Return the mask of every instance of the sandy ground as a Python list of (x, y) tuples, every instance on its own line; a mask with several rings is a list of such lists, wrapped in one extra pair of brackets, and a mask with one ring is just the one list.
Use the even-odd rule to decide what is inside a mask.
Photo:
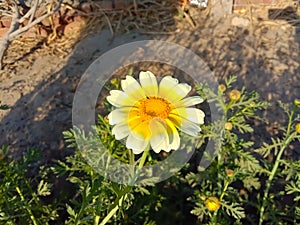
[[(258, 140), (278, 133), (278, 126), (286, 122), (283, 112), (279, 109), (277, 101), (291, 102), (300, 95), (300, 58), (299, 53), (300, 35), (297, 28), (283, 19), (277, 20), (266, 19), (254, 14), (252, 18), (233, 15), (217, 20), (198, 18), (196, 13), (191, 17), (197, 25), (193, 29), (187, 20), (182, 21), (180, 26), (172, 32), (166, 33), (153, 33), (143, 34), (133, 30), (126, 34), (114, 36), (107, 30), (92, 34), (78, 42), (75, 48), (63, 49), (61, 54), (52, 52), (41, 46), (24, 54), (10, 49), (6, 60), (11, 62), (0, 75), (0, 99), (2, 103), (11, 106), (9, 110), (0, 112), (0, 145), (9, 144), (11, 151), (17, 153), (29, 147), (40, 148), (46, 160), (56, 159), (68, 153), (63, 140), (62, 131), (72, 128), (72, 104), (77, 85), (84, 72), (92, 62), (109, 49), (128, 42), (150, 39), (170, 41), (185, 46), (200, 56), (207, 64), (219, 81), (233, 74), (238, 76), (237, 88), (245, 85), (248, 91), (255, 90), (261, 95), (262, 99), (269, 101), (273, 106), (263, 114), (271, 122), (267, 125), (257, 124), (254, 135)], [(290, 153), (295, 157), (299, 157), (300, 149), (296, 149)], [(154, 72), (160, 73), (164, 69), (158, 66)]]

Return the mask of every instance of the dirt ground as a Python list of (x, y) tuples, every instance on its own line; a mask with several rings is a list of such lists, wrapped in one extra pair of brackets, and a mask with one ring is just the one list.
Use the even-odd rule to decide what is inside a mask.
[[(92, 62), (109, 49), (128, 42), (147, 39), (163, 40), (177, 43), (190, 49), (200, 56), (208, 65), (220, 82), (226, 77), (233, 74), (238, 76), (237, 88), (245, 86), (248, 91), (256, 90), (263, 99), (272, 103), (272, 107), (262, 114), (270, 121), (267, 125), (257, 124), (254, 136), (259, 140), (279, 133), (279, 125), (284, 124), (286, 119), (283, 113), (279, 108), (277, 101), (292, 102), (296, 97), (300, 98), (300, 33), (296, 23), (292, 23), (283, 16), (279, 17), (271, 17), (269, 8), (254, 9), (243, 14), (234, 14), (218, 19), (213, 19), (206, 15), (204, 11), (191, 8), (182, 20), (176, 11), (168, 23), (158, 23), (152, 26), (168, 25), (161, 32), (156, 29), (141, 30), (137, 27), (129, 28), (126, 33), (113, 35), (109, 29), (94, 30), (88, 35), (83, 35), (84, 28), (74, 37), (63, 37), (46, 46), (39, 40), (28, 39), (25, 41), (21, 39), (14, 42), (11, 46), (5, 59), (7, 65), (4, 70), (0, 71), (0, 99), (2, 103), (10, 106), (9, 110), (0, 112), (0, 145), (9, 144), (11, 152), (18, 153), (29, 147), (35, 147), (41, 149), (45, 161), (59, 158), (68, 153), (63, 139), (62, 131), (72, 128), (72, 103), (77, 84), (84, 72)], [(290, 153), (295, 157), (300, 157), (300, 149), (296, 149)], [(163, 68), (157, 67), (155, 73), (160, 73)], [(73, 44), (75, 39), (79, 40), (73, 48)], [(294, 14), (297, 20), (299, 14)]]

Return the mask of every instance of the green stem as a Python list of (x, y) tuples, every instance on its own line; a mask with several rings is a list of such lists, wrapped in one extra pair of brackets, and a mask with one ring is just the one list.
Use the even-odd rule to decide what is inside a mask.
[(224, 112), (227, 112), (227, 107), (223, 99), (222, 93), (221, 95), (218, 95), (219, 102)]
[(148, 148), (147, 150), (144, 151), (142, 156), (141, 157), (138, 167), (141, 168), (142, 168), (145, 162), (149, 152)]
[(293, 109), (289, 117), (289, 121), (287, 129), (287, 131), (284, 143), (283, 143), (277, 156), (272, 170), (270, 175), (266, 183), (266, 188), (263, 196), (262, 205), (260, 210), (259, 225), (262, 225), (264, 218), (263, 218), (267, 201), (272, 182), (274, 178), (280, 163), (281, 157), (285, 149), (296, 136), (296, 133), (293, 133), (291, 136), (290, 133), (292, 122), (293, 117), (294, 113), (294, 111)]
[[(221, 202), (225, 194), (230, 183), (229, 181), (226, 181), (222, 192), (220, 196), (219, 201)], [(217, 224), (217, 214), (218, 210), (216, 210), (213, 215), (212, 222), (213, 220), (213, 224)]]
[[(127, 195), (131, 190), (133, 188), (128, 188), (123, 194), (118, 201), (118, 202), (115, 207), (111, 209), (111, 210), (102, 221), (99, 225), (105, 225), (116, 213), (119, 209), (122, 204), (123, 200), (125, 199)], [(146, 160), (149, 152), (149, 146), (143, 153), (143, 154), (140, 159), (140, 161), (138, 167), (141, 168), (142, 168), (145, 163)], [(94, 225), (98, 225), (99, 222), (99, 218), (96, 224), (96, 220), (95, 218)]]
[[(38, 225), (38, 224), (31, 210), (28, 206), (25, 206), (25, 208), (27, 211), (30, 217), (30, 218), (32, 221), (34, 225)], [(16, 190), (18, 193), (20, 197), (22, 202), (24, 202), (25, 199), (19, 187), (17, 185)]]
[(100, 216), (96, 215), (94, 221), (94, 225), (98, 225), (99, 224)]
[(234, 100), (230, 100), (230, 101), (226, 106), (225, 111), (226, 115), (228, 111), (231, 107), (235, 101)]
[(292, 121), (294, 114), (295, 110), (295, 106), (293, 106), (289, 119), (289, 121), (287, 129), (287, 134), (289, 134), (291, 129)]
[(221, 202), (225, 194), (230, 183), (229, 181), (226, 181), (224, 187), (223, 191), (219, 199), (220, 201)]
[(100, 224), (100, 225), (104, 225), (110, 220), (113, 215), (115, 215), (119, 208), (122, 203), (123, 200), (125, 195), (123, 195), (120, 199), (118, 203), (107, 215), (102, 221)]

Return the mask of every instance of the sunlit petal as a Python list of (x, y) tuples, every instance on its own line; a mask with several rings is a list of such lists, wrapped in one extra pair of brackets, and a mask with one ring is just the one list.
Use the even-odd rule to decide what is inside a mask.
[(165, 99), (172, 103), (182, 99), (187, 96), (187, 95), (191, 90), (191, 86), (187, 84), (183, 83), (180, 83), (173, 87), (172, 90), (169, 90), (169, 94), (165, 96)]
[(195, 108), (176, 108), (175, 110), (171, 111), (171, 114), (176, 114), (180, 116), (180, 117), (195, 123), (200, 124), (204, 124), (204, 121), (205, 115), (203, 111), (199, 109)]
[(176, 108), (185, 107), (193, 106), (199, 104), (203, 102), (203, 99), (199, 96), (190, 96), (192, 97), (188, 97), (176, 102), (173, 104)]
[(116, 109), (109, 113), (108, 117), (110, 126), (111, 125), (114, 125), (120, 123), (121, 123), (129, 119), (129, 113), (131, 110), (131, 108), (129, 107), (124, 107)]
[(147, 140), (141, 135), (139, 135), (135, 133), (130, 133), (126, 141), (126, 144), (127, 148), (132, 149), (133, 153), (135, 154), (139, 154), (143, 152), (147, 147), (149, 143), (149, 140)]
[(170, 91), (172, 91), (174, 87), (178, 84), (178, 80), (170, 76), (166, 76), (164, 77), (163, 77), (161, 81), (160, 80), (158, 95), (159, 96), (163, 98), (164, 98), (170, 94)]
[(149, 125), (151, 133), (150, 142), (152, 148), (154, 152), (158, 153), (162, 150), (168, 149), (169, 143), (169, 137), (167, 133), (166, 126), (163, 121), (157, 118), (151, 120)]
[(179, 127), (178, 128), (185, 133), (191, 136), (194, 136), (195, 137), (199, 135), (199, 133), (201, 130), (200, 126), (194, 123), (184, 119), (181, 123)]
[(130, 97), (136, 100), (139, 100), (146, 97), (144, 91), (138, 82), (131, 76), (126, 76), (126, 79), (121, 81), (121, 86), (124, 92)]
[(111, 92), (110, 90), (110, 95), (107, 97), (107, 101), (114, 106), (117, 107), (133, 106), (136, 102), (136, 100), (135, 99), (128, 96), (125, 92), (117, 90), (112, 90)]
[(116, 136), (114, 137), (118, 140), (120, 140), (126, 137), (130, 134), (131, 131), (129, 127), (127, 122), (123, 122), (125, 123), (120, 123), (114, 126), (112, 130), (112, 134)]
[(169, 120), (171, 120), (176, 127), (185, 133), (190, 135), (193, 136), (198, 136), (198, 134), (201, 130), (200, 126), (199, 125), (192, 122), (181, 117), (177, 114), (170, 114), (169, 116)]
[(175, 126), (168, 120), (166, 121), (167, 123), (167, 130), (169, 137), (169, 145), (167, 149), (164, 150), (167, 152), (169, 152), (171, 150), (177, 150), (179, 148), (180, 144), (180, 139), (179, 134)]
[(152, 73), (149, 71), (145, 72), (140, 72), (139, 77), (140, 82), (142, 87), (144, 91), (147, 96), (157, 96), (158, 92), (158, 85), (157, 80), (153, 73)]

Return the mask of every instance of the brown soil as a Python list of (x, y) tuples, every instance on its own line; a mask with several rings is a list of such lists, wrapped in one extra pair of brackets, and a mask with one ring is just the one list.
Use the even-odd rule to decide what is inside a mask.
[[(135, 17), (127, 12), (121, 17), (116, 13), (107, 17), (114, 20), (109, 21), (111, 29), (105, 29), (101, 24), (109, 22), (103, 16), (88, 22), (89, 27), (83, 26), (78, 33), (57, 39), (46, 45), (43, 39), (33, 39), (25, 38), (17, 40), (12, 44), (5, 59), (6, 67), (0, 74), (0, 99), (2, 103), (10, 106), (9, 110), (0, 112), (1, 123), (0, 134), (0, 145), (8, 144), (12, 152), (18, 153), (29, 147), (35, 147), (41, 149), (45, 160), (56, 159), (66, 154), (66, 147), (63, 140), (62, 131), (72, 128), (72, 101), (78, 83), (83, 73), (94, 60), (109, 49), (119, 45), (137, 40), (149, 39), (164, 40), (177, 43), (190, 49), (200, 56), (208, 65), (220, 81), (232, 74), (238, 75), (237, 89), (244, 85), (248, 91), (256, 90), (264, 100), (271, 102), (273, 106), (263, 114), (271, 122), (267, 125), (257, 125), (255, 136), (258, 140), (277, 134), (279, 125), (286, 123), (286, 118), (278, 106), (277, 101), (292, 102), (300, 93), (300, 60), (299, 53), (300, 35), (298, 25), (295, 21), (299, 20), (298, 12), (289, 13), (285, 18), (283, 13), (277, 17), (267, 8), (253, 8), (249, 11), (242, 11), (243, 15), (233, 14), (220, 19), (211, 19), (206, 12), (191, 7), (182, 20), (175, 7), (171, 9), (157, 11), (156, 15), (162, 16), (156, 17), (148, 11), (141, 12), (143, 16)], [(150, 69), (155, 73), (159, 74), (165, 71), (160, 67)], [(294, 149), (293, 156), (299, 157), (300, 150)], [(112, 35), (111, 30), (121, 33)], [(147, 23), (147, 15), (151, 22)], [(293, 20), (289, 19), (292, 14)]]

